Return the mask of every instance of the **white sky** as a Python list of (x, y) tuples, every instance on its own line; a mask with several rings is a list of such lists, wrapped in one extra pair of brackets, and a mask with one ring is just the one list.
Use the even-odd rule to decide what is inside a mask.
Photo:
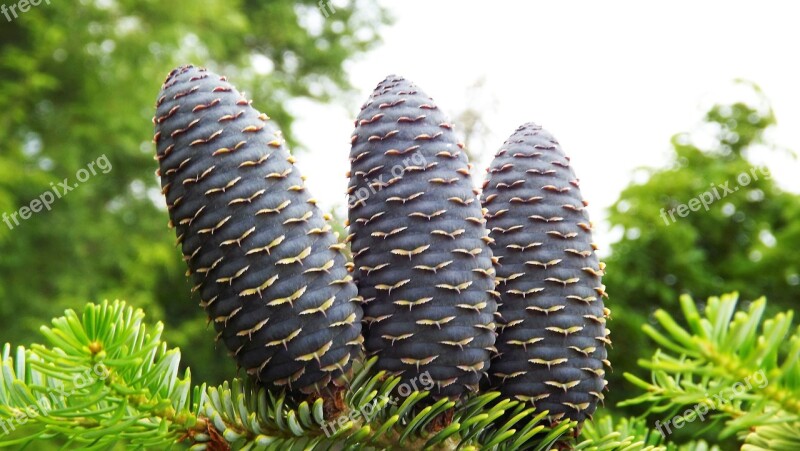
[[(379, 81), (392, 72), (410, 78), (453, 117), (464, 107), (467, 88), (480, 78), (486, 78), (486, 98), (495, 102), (484, 117), (492, 132), (483, 151), (486, 160), (475, 163), (483, 168), (506, 137), (521, 123), (535, 121), (553, 133), (572, 160), (593, 220), (600, 226), (595, 238), (604, 249), (613, 239), (604, 222), (606, 208), (613, 203), (639, 166), (662, 166), (667, 160), (671, 135), (693, 129), (711, 103), (729, 98), (733, 78), (743, 78), (759, 83), (772, 102), (779, 124), (772, 135), (778, 144), (800, 152), (800, 6), (792, 2), (676, 1), (656, 5), (652, 2), (407, 0), (383, 3), (397, 19), (394, 25), (383, 30), (383, 44), (347, 68), (360, 96), (349, 105), (320, 106), (301, 102), (294, 107), (299, 117), (294, 131), (309, 150), (300, 154), (298, 166), (307, 177), (308, 186), (323, 208), (344, 204), (350, 133), (358, 108)], [(756, 159), (769, 165), (775, 178), (785, 188), (800, 193), (800, 163), (782, 156), (767, 155)]]

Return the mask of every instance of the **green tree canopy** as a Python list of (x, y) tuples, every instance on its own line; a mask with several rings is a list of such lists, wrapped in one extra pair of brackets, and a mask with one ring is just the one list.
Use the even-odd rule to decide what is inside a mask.
[(384, 10), (352, 1), (343, 7), (329, 5), (323, 12), (315, 0), (285, 1), (129, 1), (45, 2), (0, 27), (0, 213), (12, 214), (66, 178), (73, 185), (78, 171), (105, 155), (113, 169), (107, 174), (99, 173), (54, 203), (51, 211), (43, 211), (11, 228), (0, 222), (0, 327), (5, 341), (26, 342), (42, 321), (69, 306), (80, 305), (89, 300), (123, 298), (169, 324), (169, 340), (191, 351), (186, 358), (202, 380), (218, 381), (232, 372), (217, 365), (210, 346), (192, 346), (212, 336), (195, 301), (191, 301), (180, 253), (174, 246), (174, 232), (166, 227), (167, 217), (154, 172), (151, 117), (159, 83), (175, 65), (198, 62), (237, 80), (253, 101), (280, 124), (289, 142), (297, 143), (291, 133), (292, 120), (285, 101), (301, 96), (323, 101), (349, 88), (343, 63), (377, 43), (377, 28), (387, 20)]
[[(800, 292), (800, 262), (794, 253), (800, 245), (800, 204), (798, 196), (781, 190), (771, 177), (769, 171), (753, 162), (755, 153), (777, 151), (777, 145), (769, 141), (765, 132), (777, 122), (769, 102), (757, 86), (746, 82), (738, 82), (750, 90), (756, 100), (714, 105), (706, 114), (699, 130), (711, 134), (710, 145), (699, 146), (688, 132), (677, 134), (671, 139), (674, 151), (669, 167), (649, 170), (649, 178), (643, 183), (633, 183), (625, 189), (610, 210), (609, 222), (622, 230), (622, 238), (612, 245), (605, 282), (611, 297), (610, 305), (616, 316), (611, 326), (616, 349), (610, 352), (616, 370), (611, 376), (610, 387), (620, 386), (622, 371), (636, 371), (635, 357), (641, 353), (631, 353), (628, 349), (642, 349), (650, 346), (638, 330), (657, 307), (675, 312), (680, 294), (689, 294), (700, 300), (719, 292), (738, 291), (744, 299), (754, 299), (763, 293), (769, 296), (773, 309), (787, 309), (794, 305)], [(615, 393), (612, 387), (611, 399), (620, 399), (625, 393)]]

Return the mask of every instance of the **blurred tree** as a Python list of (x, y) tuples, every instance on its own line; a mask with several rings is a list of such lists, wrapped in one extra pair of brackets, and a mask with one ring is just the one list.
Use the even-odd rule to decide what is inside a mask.
[(612, 226), (622, 230), (622, 238), (612, 245), (605, 282), (611, 297), (609, 304), (616, 315), (610, 326), (615, 347), (609, 354), (615, 368), (609, 379), (612, 390), (607, 400), (613, 404), (627, 395), (612, 388), (623, 386), (622, 372), (627, 371), (637, 373), (636, 358), (651, 353), (653, 345), (646, 340), (640, 329), (657, 307), (676, 312), (679, 294), (687, 293), (698, 299), (704, 299), (716, 293), (738, 291), (744, 299), (752, 300), (763, 294), (769, 298), (772, 310), (784, 310), (795, 306), (800, 295), (800, 262), (795, 255), (800, 243), (800, 198), (777, 187), (766, 168), (757, 165), (750, 160), (755, 152), (766, 152), (777, 148), (765, 136), (765, 131), (777, 123), (770, 104), (759, 88), (752, 83), (738, 82), (755, 101), (713, 105), (698, 132), (711, 144), (700, 147), (689, 133), (676, 134), (672, 140), (674, 154), (670, 167), (648, 171), (647, 182), (632, 184), (622, 192), (619, 199), (610, 209), (609, 220)]
[(231, 365), (219, 365), (202, 312), (191, 298), (179, 250), (174, 248), (174, 232), (166, 227), (167, 216), (154, 173), (151, 116), (161, 81), (174, 66), (193, 62), (228, 75), (262, 109), (278, 121), (290, 142), (297, 144), (291, 133), (292, 118), (285, 103), (298, 95), (324, 101), (349, 89), (343, 63), (378, 43), (377, 29), (388, 20), (385, 11), (367, 2), (355, 0), (322, 9), (316, 0), (169, 1), (90, 0), (77, 3), (54, 2), (33, 8), (8, 23), (0, 15), (0, 213), (11, 214), (67, 178), (74, 185), (77, 171), (105, 154), (113, 168), (108, 174), (99, 173), (54, 203), (51, 211), (44, 211), (17, 225), (0, 223), (0, 327), (3, 341), (28, 342), (41, 322), (69, 308), (105, 298), (126, 299), (169, 325), (167, 336), (172, 343), (192, 350), (184, 355), (199, 379), (217, 382), (232, 375)]
[[(497, 105), (497, 100), (486, 86), (487, 81), (485, 75), (477, 79), (466, 89), (463, 108), (455, 114), (456, 129), (463, 138), (466, 153), (470, 162), (477, 164), (482, 158), (481, 152), (489, 149), (488, 142), (491, 131), (485, 117), (489, 113), (495, 112)], [(479, 178), (483, 179), (483, 174), (479, 174)]]

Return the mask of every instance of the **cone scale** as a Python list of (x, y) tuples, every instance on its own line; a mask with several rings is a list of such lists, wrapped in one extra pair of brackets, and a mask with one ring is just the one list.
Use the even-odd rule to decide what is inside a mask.
[(362, 346), (360, 331), (362, 314), (356, 288), (345, 268), (345, 258), (329, 225), (308, 192), (280, 133), (267, 116), (258, 111), (224, 78), (203, 69), (187, 66), (171, 71), (160, 92), (154, 119), (159, 173), (171, 220), (201, 302), (222, 341), (242, 368), (265, 385), (305, 393), (320, 391), (346, 373)]
[(434, 397), (457, 397), (469, 391), (477, 391), (479, 383), (487, 373), (495, 339), (494, 314), (496, 310), (492, 256), (479, 202), (474, 191), (466, 155), (457, 142), (450, 123), (429, 97), (407, 80), (392, 75), (381, 82), (361, 110), (351, 139), (349, 199), (349, 236), (354, 258), (354, 277), (364, 301), (365, 345), (368, 354), (379, 354), (378, 368), (402, 376), (404, 381), (411, 381), (426, 372), (435, 383)]
[(487, 226), (494, 241), (492, 247), (496, 258), (497, 290), (500, 294), (497, 348), (498, 356), (491, 362), (492, 383), (507, 396), (533, 403), (538, 410), (549, 410), (552, 420), (566, 418), (581, 421), (591, 416), (602, 399), (605, 386), (606, 344), (610, 344), (606, 323), (607, 311), (604, 307), (605, 288), (601, 282), (604, 264), (598, 262), (591, 236), (591, 227), (577, 180), (569, 161), (556, 140), (539, 126), (529, 123), (518, 128), (498, 151), (489, 169), (481, 199), (486, 212)]

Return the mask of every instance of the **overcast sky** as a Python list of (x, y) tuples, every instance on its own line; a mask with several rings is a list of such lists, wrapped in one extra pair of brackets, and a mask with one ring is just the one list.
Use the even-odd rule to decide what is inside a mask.
[[(632, 179), (636, 167), (664, 165), (669, 154), (669, 139), (675, 132), (692, 130), (711, 103), (733, 98), (732, 80), (740, 77), (758, 83), (772, 102), (779, 124), (770, 136), (779, 144), (800, 152), (800, 63), (798, 59), (800, 7), (791, 2), (674, 1), (657, 5), (651, 2), (406, 0), (383, 3), (397, 20), (382, 33), (383, 44), (347, 67), (360, 96), (348, 105), (316, 106), (301, 103), (295, 131), (309, 150), (299, 155), (299, 167), (308, 177), (308, 185), (323, 207), (344, 205), (350, 134), (357, 109), (383, 77), (394, 72), (412, 80), (453, 117), (465, 107), (467, 90), (476, 80), (485, 79), (485, 88), (477, 103), (485, 103), (485, 117), (491, 132), (482, 151), (486, 158), (475, 164), (484, 166), (506, 137), (524, 122), (535, 121), (553, 133), (572, 160), (593, 220), (600, 225), (596, 239), (604, 247), (616, 238), (604, 224), (605, 210)], [(778, 155), (757, 155), (758, 163), (766, 162), (782, 187), (800, 193), (800, 163)]]

